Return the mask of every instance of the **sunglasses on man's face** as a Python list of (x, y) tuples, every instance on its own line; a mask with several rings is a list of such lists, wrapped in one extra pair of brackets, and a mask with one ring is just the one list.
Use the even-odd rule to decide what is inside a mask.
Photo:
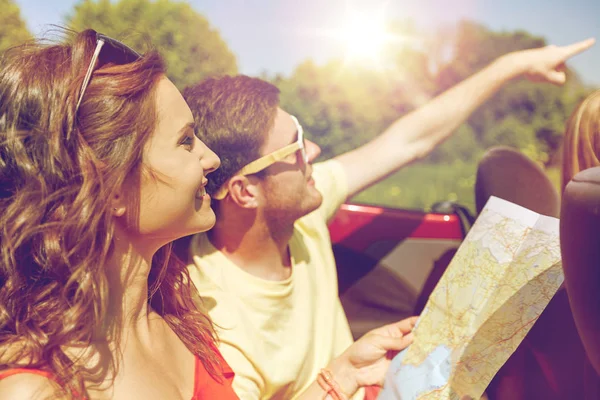
[(96, 47), (89, 64), (80, 92), (75, 111), (76, 114), (88, 86), (93, 72), (96, 66), (101, 66), (110, 63), (121, 65), (127, 64), (136, 61), (141, 58), (141, 55), (126, 45), (117, 40), (96, 32)]
[[(257, 173), (278, 162), (283, 160), (294, 153), (300, 151), (301, 157), (304, 164), (308, 164), (308, 156), (306, 150), (303, 129), (299, 122), (295, 116), (290, 116), (296, 125), (297, 133), (297, 140), (293, 143), (283, 147), (256, 160), (249, 163), (233, 176), (240, 175), (246, 176)], [(218, 200), (221, 200), (226, 197), (228, 190), (225, 182), (213, 197)]]

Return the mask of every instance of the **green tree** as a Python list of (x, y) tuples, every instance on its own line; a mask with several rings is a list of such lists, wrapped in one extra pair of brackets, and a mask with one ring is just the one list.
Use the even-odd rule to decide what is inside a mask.
[[(422, 68), (426, 61), (423, 54), (405, 49), (396, 56), (403, 58), (397, 67), (387, 72), (356, 67), (350, 67), (339, 61), (334, 61), (324, 66), (318, 66), (310, 61), (306, 61), (297, 67), (289, 78), (277, 77), (273, 81), (281, 90), (281, 106), (298, 117), (303, 124), (308, 137), (320, 145), (323, 158), (329, 158), (357, 147), (371, 140), (393, 122), (398, 116), (407, 113), (431, 97), (431, 79)], [(418, 72), (420, 79), (415, 79)]]
[(67, 18), (66, 23), (75, 30), (90, 28), (116, 38), (120, 38), (135, 49), (143, 51), (149, 42), (160, 52), (166, 62), (169, 76), (180, 89), (212, 75), (237, 73), (237, 66), (235, 57), (215, 28), (211, 27), (207, 19), (194, 10), (189, 4), (167, 0), (120, 0), (115, 2), (108, 0), (84, 0), (75, 6), (73, 11)]
[[(518, 80), (507, 85), (472, 115), (468, 121), (475, 138), (464, 136), (466, 145), (469, 140), (474, 150), (487, 148), (494, 145), (508, 145), (519, 149), (537, 161), (548, 164), (557, 159), (555, 155), (561, 143), (565, 122), (575, 105), (585, 96), (586, 90), (579, 78), (574, 72), (568, 70), (569, 77), (564, 87), (533, 83), (526, 80)], [(501, 55), (509, 52), (543, 46), (547, 43), (543, 38), (535, 36), (523, 31), (507, 32), (494, 32), (479, 24), (469, 21), (461, 21), (453, 34), (453, 56), (449, 62), (441, 68), (437, 77), (438, 90), (442, 91), (470, 76)], [(442, 145), (436, 150), (437, 158), (442, 154), (452, 153), (461, 137), (457, 135), (448, 141), (454, 145)], [(448, 32), (442, 32), (447, 41)]]
[(438, 89), (442, 91), (453, 86), (487, 65), (501, 55), (509, 52), (545, 46), (546, 42), (544, 38), (532, 35), (527, 32), (518, 30), (513, 32), (495, 32), (474, 21), (463, 20), (457, 24), (454, 32), (450, 33), (445, 30), (438, 33), (437, 41), (444, 41), (453, 40), (451, 61), (442, 67), (437, 77)]
[(25, 23), (21, 17), (18, 5), (11, 0), (0, 0), (0, 8), (2, 11), (0, 14), (0, 52), (1, 52), (12, 46), (17, 45), (31, 39), (31, 35), (27, 28)]
[[(288, 77), (277, 77), (272, 80), (280, 88), (282, 107), (299, 118), (309, 137), (322, 147), (323, 158), (328, 158), (357, 147), (375, 137), (397, 118), (409, 112), (432, 97), (472, 75), (501, 55), (511, 52), (545, 45), (544, 39), (522, 31), (508, 32), (494, 32), (475, 22), (463, 21), (452, 30), (447, 29), (422, 41), (426, 44), (419, 49), (407, 46), (393, 47), (387, 50), (386, 70), (372, 70), (346, 65), (340, 61), (318, 66), (309, 61), (303, 63)], [(556, 161), (567, 117), (588, 90), (572, 71), (567, 71), (570, 76), (564, 87), (533, 83), (526, 80), (511, 82), (480, 108), (449, 139), (423, 160), (408, 167), (361, 193), (356, 199), (364, 202), (412, 208), (428, 208), (436, 201), (451, 200), (473, 207), (473, 188), (477, 163), (486, 148), (496, 145), (505, 145), (515, 147), (536, 161), (549, 165)], [(410, 26), (412, 36), (424, 37), (423, 33)], [(405, 23), (395, 25), (399, 32), (406, 31)], [(378, 160), (364, 160), (368, 163)]]
[[(535, 160), (549, 165), (556, 160), (555, 155), (561, 145), (565, 124), (575, 105), (585, 97), (587, 89), (575, 81), (564, 87), (557, 87), (549, 85), (541, 85), (526, 81), (521, 81), (513, 83), (502, 90), (485, 105), (473, 115), (470, 121), (482, 146), (487, 147), (497, 144), (506, 144), (520, 149)], [(496, 136), (499, 125), (506, 129), (513, 126), (515, 133), (509, 137), (503, 136)]]

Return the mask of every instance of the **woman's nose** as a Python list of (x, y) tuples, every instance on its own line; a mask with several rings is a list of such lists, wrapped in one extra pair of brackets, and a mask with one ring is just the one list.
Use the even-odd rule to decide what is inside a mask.
[(205, 148), (205, 152), (203, 154), (201, 158), (202, 165), (206, 175), (214, 171), (219, 167), (221, 163), (219, 158), (216, 153), (215, 153), (207, 146), (203, 144)]

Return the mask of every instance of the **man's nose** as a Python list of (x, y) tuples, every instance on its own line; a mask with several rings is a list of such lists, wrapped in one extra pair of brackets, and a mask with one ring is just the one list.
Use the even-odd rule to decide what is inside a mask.
[(311, 163), (321, 154), (321, 148), (315, 143), (309, 140), (306, 140), (305, 144), (308, 161)]

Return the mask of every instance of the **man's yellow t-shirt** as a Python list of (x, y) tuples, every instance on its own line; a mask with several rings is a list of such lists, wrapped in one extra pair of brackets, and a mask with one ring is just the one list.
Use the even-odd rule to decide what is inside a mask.
[(313, 175), (317, 189), (323, 194), (323, 203), (319, 209), (297, 221), (289, 246), (292, 262), (291, 276), (283, 281), (267, 281), (246, 273), (213, 247), (205, 233), (194, 236), (190, 249), (193, 262), (188, 268), (193, 281), (202, 297), (212, 319), (216, 324), (220, 341), (219, 349), (235, 373), (233, 386), (240, 399), (293, 399), (302, 393), (316, 378), (320, 369), (345, 350), (353, 341), (347, 320), (338, 297), (337, 274), (326, 222), (347, 197), (347, 185), (345, 173), (337, 161), (332, 160), (314, 165)]

